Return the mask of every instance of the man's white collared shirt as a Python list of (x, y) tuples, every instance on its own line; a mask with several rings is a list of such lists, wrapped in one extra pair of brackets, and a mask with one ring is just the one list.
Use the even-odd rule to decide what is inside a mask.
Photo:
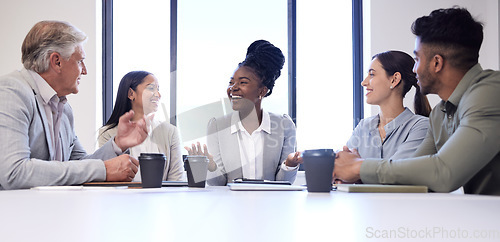
[(64, 105), (67, 101), (66, 96), (58, 97), (56, 91), (37, 73), (33, 71), (29, 70), (29, 72), (32, 76), (39, 90), (39, 93), (41, 97), (43, 102), (43, 106), (48, 122), (50, 133), (52, 140), (51, 146), (53, 147), (55, 156), (50, 158), (53, 160), (62, 160), (62, 150), (61, 143), (57, 144), (58, 141), (60, 118), (62, 116)]

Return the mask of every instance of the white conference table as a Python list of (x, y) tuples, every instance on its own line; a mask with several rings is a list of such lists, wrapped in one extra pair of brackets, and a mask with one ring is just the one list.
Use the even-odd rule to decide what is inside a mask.
[(329, 193), (309, 193), (305, 191), (232, 191), (227, 187), (190, 188), (185, 187), (166, 187), (157, 189), (117, 189), (111, 188), (99, 190), (22, 190), (0, 191), (0, 241), (190, 241), (299, 241), (303, 242), (316, 241), (500, 241), (500, 197), (456, 194), (417, 194), (347, 193), (333, 191)]

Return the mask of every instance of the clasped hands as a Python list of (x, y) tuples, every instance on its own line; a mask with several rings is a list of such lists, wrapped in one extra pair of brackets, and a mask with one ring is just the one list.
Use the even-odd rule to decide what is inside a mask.
[(337, 152), (336, 155), (334, 170), (333, 175), (333, 183), (360, 183), (360, 171), (361, 165), (363, 161), (360, 156), (357, 150), (355, 149), (350, 150), (347, 146), (344, 146), (342, 151)]
[[(115, 144), (120, 148), (122, 152), (130, 148), (140, 144), (148, 137), (148, 129), (154, 116), (155, 115), (148, 115), (148, 117), (144, 117), (135, 122), (131, 121), (134, 115), (134, 111), (131, 110), (120, 117), (118, 125), (117, 134), (114, 138)], [(123, 155), (104, 161), (106, 172), (106, 181), (132, 181), (138, 170), (139, 162), (134, 158), (127, 154), (121, 154)]]

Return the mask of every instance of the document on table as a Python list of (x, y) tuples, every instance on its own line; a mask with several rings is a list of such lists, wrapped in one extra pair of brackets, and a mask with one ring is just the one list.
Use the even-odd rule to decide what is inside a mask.
[[(108, 186), (113, 187), (119, 186), (138, 187), (142, 187), (142, 183), (140, 182), (87, 182), (89, 183), (84, 183), (83, 186), (91, 186), (100, 187), (104, 186), (104, 187)], [(185, 181), (162, 181), (162, 187), (177, 186), (186, 186), (189, 184)]]
[[(142, 182), (88, 182), (90, 183), (85, 183), (81, 185), (67, 186), (39, 186), (31, 188), (33, 190), (53, 190), (51, 191), (60, 190), (68, 191), (73, 190), (96, 190), (115, 189), (138, 188), (142, 188)], [(188, 186), (187, 182), (181, 181), (162, 181), (162, 187), (179, 187)]]
[(240, 183), (228, 183), (230, 190), (237, 191), (297, 191), (304, 190), (307, 188), (304, 186), (282, 185), (276, 184), (260, 184)]
[(99, 187), (95, 186), (94, 187), (76, 186), (39, 186), (31, 188), (31, 190), (48, 191), (72, 191), (91, 190), (101, 190), (120, 189), (126, 189), (129, 187), (125, 186), (103, 187)]

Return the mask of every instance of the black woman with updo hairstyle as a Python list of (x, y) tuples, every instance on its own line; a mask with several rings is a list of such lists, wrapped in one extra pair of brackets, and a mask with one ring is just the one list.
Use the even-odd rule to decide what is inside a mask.
[(299, 165), (303, 161), (296, 150), (296, 126), (287, 114), (276, 114), (264, 111), (262, 107), (263, 99), (271, 95), (276, 81), (280, 75), (285, 59), (280, 49), (266, 40), (257, 40), (248, 47), (246, 57), (239, 65), (230, 79), (227, 89), (227, 95), (231, 103), (234, 112), (222, 117), (214, 117), (208, 123), (208, 151), (205, 145), (203, 153), (200, 146), (185, 147), (190, 154), (204, 154), (210, 157), (208, 180), (208, 185), (225, 185), (238, 178), (279, 181), (288, 181), (293, 184)]

